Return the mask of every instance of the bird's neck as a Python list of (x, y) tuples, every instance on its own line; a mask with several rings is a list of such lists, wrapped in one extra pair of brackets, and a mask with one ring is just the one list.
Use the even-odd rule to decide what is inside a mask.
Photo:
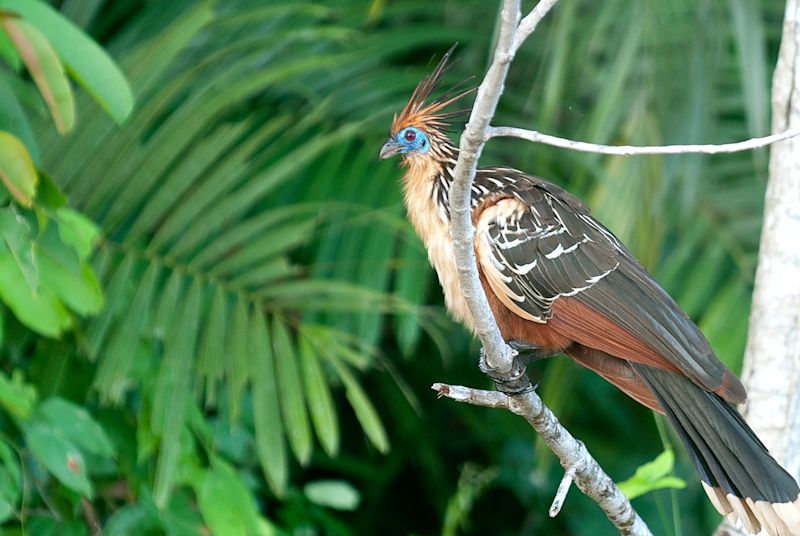
[(453, 173), (458, 157), (458, 149), (444, 136), (442, 140), (432, 140), (430, 151), (425, 154), (410, 158), (405, 161), (407, 170), (403, 178), (403, 187), (406, 207), (413, 221), (419, 217), (421, 212), (434, 213), (444, 221), (449, 221), (449, 199), (450, 189), (453, 179)]

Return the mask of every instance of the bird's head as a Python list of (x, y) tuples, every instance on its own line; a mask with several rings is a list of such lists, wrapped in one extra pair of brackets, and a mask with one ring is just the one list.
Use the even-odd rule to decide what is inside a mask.
[(464, 114), (465, 110), (442, 112), (444, 108), (473, 91), (475, 89), (460, 90), (457, 86), (440, 97), (426, 102), (438, 86), (442, 75), (447, 67), (448, 60), (455, 47), (455, 44), (442, 58), (431, 74), (426, 77), (419, 83), (402, 112), (394, 117), (388, 138), (381, 149), (379, 158), (384, 159), (400, 154), (406, 163), (413, 159), (435, 156), (443, 143), (450, 143), (445, 133), (452, 117)]

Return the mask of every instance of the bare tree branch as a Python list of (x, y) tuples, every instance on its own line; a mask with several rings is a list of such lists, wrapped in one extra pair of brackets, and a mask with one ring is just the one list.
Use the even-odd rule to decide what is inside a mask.
[(800, 136), (800, 129), (796, 128), (767, 136), (733, 143), (719, 144), (700, 144), (653, 146), (612, 146), (596, 144), (562, 138), (535, 131), (512, 127), (489, 127), (487, 139), (498, 137), (515, 137), (542, 144), (584, 152), (623, 156), (644, 155), (695, 154), (710, 154), (731, 153), (762, 148), (780, 141), (795, 137)]
[[(606, 514), (622, 535), (653, 536), (648, 528), (632, 507), (625, 496), (591, 456), (584, 445), (569, 434), (558, 422), (555, 416), (543, 403), (533, 390), (521, 394), (510, 396), (497, 391), (487, 391), (438, 383), (431, 386), (441, 396), (445, 396), (457, 401), (494, 408), (505, 408), (526, 419), (552, 451), (556, 454), (568, 475), (574, 475), (574, 484), (585, 494), (601, 506)], [(562, 503), (570, 482), (565, 478), (557, 491), (554, 508), (560, 497)]]
[[(556, 4), (556, 0), (542, 0), (523, 21), (524, 26), (521, 30), (518, 24), (520, 19), (519, 0), (504, 0), (501, 12), (501, 27), (492, 62), (478, 90), (470, 117), (460, 141), (460, 149), (450, 193), (451, 230), (461, 292), (467, 301), (476, 329), (484, 348), (485, 364), (493, 376), (519, 380), (514, 369), (513, 351), (504, 341), (495, 321), (479, 279), (473, 246), (474, 230), (471, 219), (471, 188), (480, 154), (489, 133), (489, 125), (503, 89), (509, 66), (517, 49), (551, 7)], [(647, 536), (652, 534), (629, 502), (582, 444), (570, 435), (559, 423), (551, 411), (547, 409), (531, 387), (511, 396), (502, 393), (471, 390), (467, 388), (437, 384), (439, 393), (458, 400), (491, 407), (505, 407), (525, 418), (557, 456), (568, 474), (574, 473), (575, 485), (598, 504), (623, 535)], [(555, 497), (564, 496), (568, 486), (560, 486), (566, 488)], [(522, 370), (522, 379), (528, 381)]]
[(514, 54), (524, 42), (535, 30), (541, 20), (545, 17), (552, 7), (554, 7), (558, 0), (540, 0), (530, 13), (521, 20), (515, 33), (511, 47), (511, 53)]
[(489, 125), (503, 89), (509, 65), (513, 57), (511, 49), (519, 17), (519, 0), (504, 0), (501, 14), (501, 28), (492, 63), (479, 88), (470, 117), (460, 141), (460, 150), (450, 194), (451, 231), (461, 292), (466, 299), (476, 327), (476, 331), (484, 347), (487, 365), (498, 372), (507, 374), (512, 368), (513, 355), (500, 334), (478, 277), (473, 245), (474, 231), (471, 220), (470, 200), (472, 182), (476, 173), (477, 162), (483, 147)]

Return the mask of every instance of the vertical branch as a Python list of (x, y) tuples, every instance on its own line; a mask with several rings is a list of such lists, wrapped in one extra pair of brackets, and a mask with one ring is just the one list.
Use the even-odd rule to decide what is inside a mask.
[[(541, 0), (520, 25), (519, 0), (504, 0), (501, 11), (501, 26), (492, 62), (484, 79), (479, 88), (469, 121), (461, 137), (459, 155), (450, 192), (451, 231), (461, 292), (467, 301), (476, 329), (484, 348), (486, 365), (495, 373), (511, 376), (513, 368), (513, 352), (503, 339), (490, 308), (479, 278), (474, 251), (474, 230), (471, 219), (471, 190), (479, 156), (489, 135), (489, 126), (503, 89), (509, 67), (515, 52), (557, 0)], [(498, 395), (508, 409), (524, 417), (556, 455), (569, 474), (574, 474), (574, 481), (579, 489), (597, 503), (622, 534), (636, 536), (651, 536), (650, 531), (632, 507), (630, 503), (581, 443), (569, 434), (534, 391), (529, 389), (511, 397), (496, 392), (487, 397), (488, 404), (497, 407)], [(480, 392), (438, 384), (434, 388), (442, 395), (479, 404)], [(566, 492), (563, 485), (556, 496), (563, 498)]]
[(488, 128), (503, 90), (509, 66), (513, 58), (512, 47), (520, 15), (519, 0), (504, 0), (501, 12), (501, 27), (491, 66), (479, 87), (470, 118), (461, 137), (458, 160), (454, 170), (454, 178), (450, 193), (451, 230), (461, 291), (466, 299), (485, 352), (487, 366), (502, 373), (510, 371), (512, 367), (511, 349), (504, 342), (492, 314), (478, 276), (473, 245), (474, 229), (471, 219), (471, 189), (479, 158), (488, 134)]

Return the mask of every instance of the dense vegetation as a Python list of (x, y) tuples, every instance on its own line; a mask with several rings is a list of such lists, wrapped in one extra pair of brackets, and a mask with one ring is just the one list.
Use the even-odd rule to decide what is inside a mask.
[[(51, 3), (113, 56), (131, 87), (136, 106), (129, 110), (126, 85), (78, 33), (63, 33), (64, 20), (37, 0), (0, 0), (0, 173), (7, 187), (0, 210), (0, 297), (2, 305), (0, 405), (0, 521), (8, 534), (136, 534), (606, 534), (613, 530), (596, 507), (574, 490), (557, 520), (546, 514), (562, 470), (525, 424), (512, 415), (435, 400), (428, 387), (435, 381), (489, 386), (476, 367), (478, 346), (443, 311), (438, 288), (421, 245), (403, 216), (397, 167), (376, 159), (393, 112), (398, 111), (433, 58), (458, 41), (457, 63), (447, 77), (454, 83), (482, 74), (491, 49), (497, 6), (492, 2), (357, 1), (271, 2), (252, 0), (67, 0)], [(638, 144), (733, 141), (768, 132), (769, 77), (780, 38), (782, 2), (564, 0), (518, 54), (495, 122), (601, 143)], [(621, 237), (699, 324), (724, 362), (738, 371), (741, 367), (766, 176), (766, 151), (722, 156), (611, 158), (552, 149), (514, 140), (495, 140), (487, 148), (483, 162), (509, 164), (559, 183), (588, 201), (597, 216)], [(561, 357), (535, 367), (542, 397), (616, 480), (624, 480), (675, 442), (659, 421), (598, 378)], [(688, 487), (650, 491), (633, 502), (656, 534), (705, 534), (718, 522), (679, 446), (674, 472)], [(26, 68), (9, 24), (45, 59), (42, 82)], [(672, 471), (667, 454), (651, 471), (654, 480)]]

